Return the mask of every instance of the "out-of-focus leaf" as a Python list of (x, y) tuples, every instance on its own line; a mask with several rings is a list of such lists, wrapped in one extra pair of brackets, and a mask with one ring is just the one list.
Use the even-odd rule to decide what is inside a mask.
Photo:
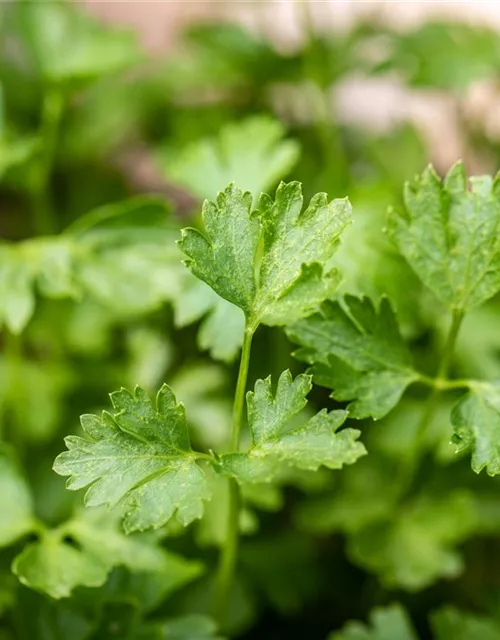
[(74, 373), (63, 361), (53, 360), (40, 361), (28, 359), (22, 356), (18, 358), (8, 354), (0, 358), (0, 410), (11, 417), (14, 428), (23, 430), (17, 437), (33, 442), (45, 442), (51, 438), (57, 428), (64, 409), (63, 400), (74, 383)]
[(97, 22), (73, 3), (60, 1), (38, 3), (24, 2), (15, 3), (11, 17), (20, 37), (22, 50), (32, 67), (47, 81), (59, 83), (90, 81), (101, 76), (113, 73), (136, 64), (142, 58), (133, 33), (115, 28), (111, 30)]
[(473, 81), (496, 76), (498, 69), (499, 44), (496, 32), (488, 27), (450, 21), (448, 22), (426, 22), (414, 30), (400, 33), (392, 32), (387, 35), (387, 54), (384, 60), (377, 65), (379, 70), (396, 71), (403, 75), (404, 80), (412, 85), (442, 89), (453, 89), (464, 90)]
[(353, 467), (346, 468), (338, 477), (338, 486), (333, 492), (320, 494), (318, 497), (312, 496), (300, 504), (296, 512), (296, 521), (302, 529), (319, 534), (324, 534), (340, 531), (350, 534), (362, 531), (379, 522), (390, 518), (396, 509), (402, 489), (400, 484), (394, 480), (397, 469), (395, 464), (379, 455), (371, 454), (360, 461)]
[(185, 406), (189, 424), (193, 429), (197, 440), (207, 449), (212, 448), (219, 451), (227, 446), (230, 435), (232, 404), (227, 394), (228, 386), (227, 374), (221, 367), (214, 364), (199, 362), (201, 363), (186, 366), (177, 371), (171, 380), (172, 387), (176, 389), (176, 395)]
[[(203, 547), (213, 546), (222, 547), (226, 544), (226, 535), (229, 510), (229, 485), (225, 479), (217, 475), (211, 470), (207, 470), (207, 479), (212, 494), (212, 498), (205, 508), (204, 513), (202, 518), (196, 527), (196, 539), (198, 544)], [(243, 507), (240, 511), (239, 522), (239, 529), (241, 534), (246, 535), (255, 533), (258, 528), (258, 522), (254, 514)]]
[(295, 141), (283, 139), (285, 131), (280, 122), (263, 116), (228, 124), (223, 127), (216, 138), (200, 140), (181, 150), (166, 148), (160, 160), (168, 178), (186, 187), (195, 195), (201, 199), (212, 197), (215, 192), (223, 190), (229, 183), (233, 182), (240, 187), (244, 186), (256, 197), (262, 192), (272, 187), (281, 178), (285, 178), (296, 161), (299, 153), (298, 145)]
[(439, 610), (431, 615), (431, 625), (435, 635), (435, 640), (473, 640), (477, 639), (486, 640), (500, 640), (500, 623), (496, 620), (483, 615), (479, 615), (468, 612), (461, 611), (450, 605)]
[[(78, 603), (67, 599), (63, 600), (54, 600), (28, 589), (22, 588), (19, 593), (18, 603), (15, 611), (16, 629), (19, 633), (16, 640), (67, 640), (90, 640), (92, 631), (95, 627), (94, 621), (86, 613), (78, 608)], [(31, 615), (25, 615), (28, 610)]]
[(0, 514), (0, 546), (8, 546), (27, 533), (31, 531), (36, 527), (36, 523), (33, 512), (33, 503), (31, 493), (27, 483), (21, 472), (18, 464), (14, 459), (12, 454), (4, 446), (0, 450)]
[(217, 626), (208, 616), (194, 614), (177, 618), (173, 618), (167, 621), (147, 626), (138, 633), (137, 640), (225, 640), (217, 632)]
[(348, 544), (349, 554), (355, 562), (378, 574), (380, 581), (389, 588), (399, 587), (411, 591), (418, 591), (430, 585), (439, 578), (453, 578), (460, 574), (463, 569), (463, 560), (454, 547), (474, 533), (476, 525), (476, 514), (472, 497), (469, 493), (456, 490), (443, 497), (422, 495), (413, 502), (399, 508), (395, 515), (391, 514), (388, 519), (367, 527), (350, 537)]
[(55, 599), (69, 596), (74, 588), (78, 586), (96, 587), (104, 584), (112, 568), (121, 565), (140, 573), (160, 573), (169, 584), (172, 590), (181, 586), (201, 573), (201, 565), (196, 562), (190, 562), (157, 546), (153, 541), (142, 535), (128, 536), (122, 532), (116, 519), (99, 510), (83, 512), (57, 529), (45, 532), (38, 541), (29, 544), (14, 561), (13, 570), (23, 584), (48, 594)]
[(312, 602), (322, 589), (319, 558), (313, 543), (308, 539), (291, 532), (284, 533), (280, 532), (271, 537), (259, 538), (246, 542), (243, 546), (241, 552), (241, 561), (251, 581), (259, 591), (263, 592), (271, 604), (275, 608), (283, 615), (295, 614), (306, 609), (308, 603)]
[(384, 608), (374, 609), (370, 616), (368, 625), (355, 621), (348, 622), (345, 626), (342, 631), (334, 632), (328, 637), (328, 640), (417, 640), (417, 636), (413, 628), (410, 618), (404, 609), (399, 604), (394, 604)]

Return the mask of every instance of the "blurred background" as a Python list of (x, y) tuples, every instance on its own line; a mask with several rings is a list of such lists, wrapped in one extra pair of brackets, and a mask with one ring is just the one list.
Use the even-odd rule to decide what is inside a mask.
[[(214, 497), (203, 519), (183, 535), (173, 526), (157, 535), (160, 544), (190, 560), (203, 559), (206, 574), (179, 569), (178, 578), (115, 567), (100, 587), (89, 588), (83, 575), (67, 578), (65, 599), (53, 589), (63, 572), (58, 558), (72, 541), (54, 531), (81, 518), (81, 494), (68, 491), (50, 468), (66, 434), (79, 433), (78, 415), (108, 408), (108, 392), (140, 384), (152, 394), (166, 380), (186, 406), (195, 446), (223, 450), (227, 444), (242, 325), (240, 312), (190, 275), (175, 244), (181, 226), (200, 225), (201, 204), (233, 180), (256, 197), (262, 190), (272, 192), (280, 180), (300, 179), (306, 199), (323, 190), (333, 197), (350, 196), (355, 222), (346, 233), (336, 261), (345, 276), (341, 292), (391, 298), (402, 329), (424, 371), (432, 372), (447, 322), (442, 308), (427, 294), (384, 234), (388, 206), (401, 207), (402, 186), (431, 161), (441, 175), (460, 157), (470, 173), (496, 173), (500, 165), (500, 9), (495, 2), (87, 2), (8, 2), (0, 4), (0, 433), (6, 463), (0, 470), (0, 511), (6, 524), (20, 515), (7, 500), (14, 482), (29, 511), (20, 524), (0, 526), (0, 639), (47, 640), (170, 637), (141, 635), (138, 625), (194, 612), (206, 613), (211, 574), (224, 533), (227, 490), (212, 477)], [(442, 399), (423, 442), (414, 443), (423, 397), (417, 389), (385, 421), (360, 425), (370, 455), (348, 470), (284, 478), (281, 486), (245, 495), (241, 560), (232, 606), (231, 634), (243, 638), (324, 638), (351, 618), (366, 618), (372, 607), (400, 600), (408, 608), (422, 638), (433, 638), (428, 613), (447, 604), (500, 618), (500, 487), (495, 479), (471, 473), (469, 459), (456, 456), (450, 443), (449, 398)], [(500, 377), (500, 302), (495, 298), (466, 318), (452, 372), (458, 376)], [(256, 337), (250, 379), (301, 369), (283, 332), (262, 327)], [(415, 456), (421, 469), (409, 497), (395, 490), (395, 468)], [(36, 574), (16, 559), (43, 548), (44, 569)], [(311, 393), (311, 408), (335, 406), (324, 389)], [(52, 532), (58, 554), (48, 554), (41, 531)], [(40, 529), (29, 529), (34, 513)], [(105, 535), (107, 519), (95, 529)], [(489, 637), (499, 639), (498, 625)]]

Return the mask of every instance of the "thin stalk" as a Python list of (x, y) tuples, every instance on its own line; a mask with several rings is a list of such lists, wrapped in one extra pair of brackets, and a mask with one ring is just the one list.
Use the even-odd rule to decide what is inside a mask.
[(36, 235), (48, 235), (56, 232), (56, 221), (50, 191), (50, 179), (52, 171), (55, 152), (58, 140), (60, 123), (62, 116), (64, 104), (64, 96), (57, 87), (50, 87), (44, 97), (42, 107), (41, 124), (39, 133), (42, 147), (40, 158), (34, 172), (31, 193), (34, 226)]
[(417, 427), (415, 446), (415, 454), (411, 460), (405, 460), (401, 469), (400, 483), (404, 490), (405, 495), (409, 494), (417, 482), (419, 459), (416, 454), (421, 451), (429, 424), (433, 417), (437, 407), (440, 395), (444, 391), (469, 386), (465, 380), (450, 381), (446, 380), (453, 355), (458, 335), (463, 318), (463, 313), (455, 310), (452, 314), (451, 324), (437, 369), (435, 378), (420, 376), (419, 381), (430, 386), (431, 390), (425, 402), (425, 406)]
[[(214, 604), (215, 616), (222, 628), (225, 624), (231, 587), (233, 583), (239, 538), (240, 491), (237, 482), (233, 479), (229, 479), (229, 507), (225, 542), (221, 550), (215, 583)], [(233, 408), (232, 435), (232, 451), (238, 452), (240, 444), (240, 437), (244, 414), (245, 393), (247, 382), (253, 332), (251, 328), (247, 326), (244, 333), (244, 338)]]
[(436, 374), (434, 386), (429, 396), (417, 430), (417, 441), (420, 445), (425, 435), (426, 431), (435, 411), (441, 392), (447, 388), (447, 380), (446, 380), (453, 355), (458, 335), (463, 318), (463, 312), (453, 310), (451, 323)]

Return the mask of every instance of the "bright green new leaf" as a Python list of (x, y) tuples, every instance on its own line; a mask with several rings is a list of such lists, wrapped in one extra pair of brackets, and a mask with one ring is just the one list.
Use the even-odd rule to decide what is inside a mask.
[(452, 411), (451, 420), (454, 427), (453, 442), (458, 445), (458, 451), (472, 449), (471, 465), (473, 470), (478, 474), (484, 467), (489, 475), (493, 476), (500, 473), (500, 383), (475, 383), (474, 387), (459, 401)]
[(334, 632), (329, 636), (328, 640), (417, 640), (417, 636), (414, 630), (408, 615), (404, 609), (398, 604), (394, 604), (383, 608), (378, 608), (373, 610), (370, 615), (370, 625), (368, 626), (362, 623), (355, 621), (348, 622), (345, 626), (342, 631)]
[(177, 402), (170, 388), (165, 384), (158, 393), (155, 405), (141, 388), (137, 387), (133, 393), (123, 389), (110, 395), (115, 412), (114, 416), (104, 411), (101, 417), (86, 414), (80, 419), (87, 438), (72, 435), (65, 439), (68, 451), (59, 455), (54, 464), (55, 472), (70, 477), (66, 486), (73, 491), (88, 486), (85, 497), (86, 506), (107, 505), (111, 508), (121, 505), (125, 512), (124, 526), (127, 532), (162, 526), (174, 515), (185, 526), (203, 514), (203, 501), (210, 497), (203, 472), (196, 462), (199, 455), (191, 450), (184, 407)]
[(159, 547), (154, 542), (143, 535), (126, 536), (118, 525), (117, 520), (101, 510), (87, 510), (56, 529), (45, 532), (39, 540), (28, 545), (14, 560), (13, 570), (23, 584), (56, 598), (68, 597), (76, 586), (98, 587), (105, 583), (112, 568), (118, 566), (124, 566), (135, 572), (162, 574), (172, 588), (178, 588), (199, 575), (202, 569), (199, 563), (186, 560)]
[(463, 164), (459, 162), (453, 166), (442, 183), (431, 166), (411, 185), (407, 183), (404, 195), (406, 214), (392, 216), (392, 232), (400, 251), (420, 279), (449, 308), (463, 311), (479, 305), (492, 296), (500, 289), (500, 179), (487, 176), (469, 178), (470, 190)]
[(338, 431), (348, 417), (346, 411), (321, 411), (298, 427), (290, 427), (290, 422), (307, 404), (306, 396), (312, 387), (310, 376), (302, 374), (293, 379), (289, 371), (281, 373), (275, 393), (272, 388), (271, 377), (256, 382), (254, 390), (247, 393), (248, 418), (252, 439), (252, 445), (248, 453), (232, 453), (221, 456), (219, 470), (222, 474), (233, 476), (241, 483), (270, 481), (279, 471), (281, 463), (306, 470), (316, 470), (321, 466), (333, 469), (338, 469), (345, 465), (354, 463), (357, 459), (366, 453), (364, 446), (357, 440), (360, 434), (358, 430), (347, 428)]
[(388, 518), (366, 527), (350, 537), (348, 544), (349, 554), (354, 561), (369, 570), (377, 573), (382, 583), (389, 588), (401, 587), (409, 591), (418, 591), (430, 585), (439, 578), (453, 578), (460, 574), (463, 569), (463, 564), (460, 554), (454, 549), (455, 545), (462, 542), (474, 532), (476, 524), (476, 511), (470, 494), (457, 489), (442, 498), (423, 495), (412, 503), (400, 507), (396, 514), (390, 514)]
[(463, 612), (451, 606), (446, 606), (431, 615), (431, 626), (434, 632), (435, 640), (499, 640), (500, 636), (500, 622), (494, 619), (489, 617), (468, 612)]
[[(303, 199), (300, 183), (292, 182), (278, 186), (274, 202), (267, 194), (261, 194), (256, 211), (252, 213), (252, 198), (249, 192), (243, 193), (232, 184), (217, 196), (217, 202), (204, 201), (203, 212), (206, 236), (194, 229), (184, 229), (180, 247), (190, 258), (185, 262), (195, 275), (209, 284), (219, 295), (242, 309), (251, 328), (255, 329), (261, 322), (270, 325), (286, 325), (312, 313), (324, 299), (333, 294), (339, 283), (339, 276), (332, 263), (340, 234), (350, 220), (350, 205), (346, 199), (329, 202), (325, 194), (317, 194), (302, 212)], [(261, 240), (263, 245), (262, 257), (257, 256)]]
[(378, 311), (369, 299), (346, 296), (341, 302), (325, 301), (320, 312), (303, 320), (288, 328), (287, 333), (291, 340), (302, 347), (294, 354), (300, 359), (313, 365), (311, 371), (316, 382), (333, 390), (332, 397), (340, 401), (352, 401), (348, 408), (351, 417), (362, 419), (370, 416), (376, 419), (382, 418), (397, 404), (407, 386), (419, 377), (412, 366), (411, 355), (400, 334), (395, 315), (387, 299), (382, 299)]
[[(44, 596), (30, 589), (18, 589), (18, 606), (20, 611), (29, 611), (29, 615), (20, 615), (16, 631), (16, 640), (31, 640), (35, 638), (39, 640), (89, 640), (95, 628), (95, 622), (84, 608), (79, 608), (79, 600), (71, 599), (56, 600)], [(0, 636), (4, 640), (12, 640), (12, 636), (4, 637)]]
[(256, 116), (242, 121), (226, 124), (219, 132), (216, 138), (199, 140), (182, 149), (167, 149), (160, 159), (168, 178), (184, 186), (201, 199), (210, 198), (212, 194), (225, 188), (228, 183), (234, 182), (239, 185), (245, 184), (252, 194), (257, 194), (274, 186), (279, 179), (287, 174), (297, 161), (299, 153), (298, 143), (293, 140), (283, 140), (285, 132), (283, 125), (278, 121), (266, 116)]
[(33, 512), (33, 504), (30, 490), (17, 464), (6, 447), (1, 447), (0, 452), (0, 529), (0, 546), (8, 546), (27, 533), (33, 530), (36, 524)]

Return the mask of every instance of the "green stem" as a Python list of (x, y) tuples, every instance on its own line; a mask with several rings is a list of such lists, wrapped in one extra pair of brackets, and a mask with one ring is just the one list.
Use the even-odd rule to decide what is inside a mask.
[[(215, 616), (221, 627), (225, 625), (231, 588), (233, 582), (238, 546), (239, 533), (240, 497), (239, 485), (232, 478), (229, 482), (229, 507), (225, 542), (221, 550), (215, 584), (214, 602)], [(238, 452), (240, 443), (240, 436), (244, 414), (245, 393), (247, 382), (252, 340), (254, 330), (246, 325), (234, 401), (232, 429), (232, 451)]]
[(53, 87), (47, 89), (42, 106), (41, 124), (39, 134), (41, 141), (42, 149), (38, 164), (34, 172), (31, 196), (35, 231), (37, 235), (48, 235), (55, 232), (57, 226), (50, 191), (50, 182), (55, 152), (57, 145), (59, 130), (64, 104), (64, 97), (59, 88)]
[(433, 388), (429, 396), (417, 430), (417, 443), (421, 444), (429, 423), (433, 416), (442, 390), (449, 388), (455, 388), (448, 386), (448, 381), (446, 380), (453, 355), (457, 338), (463, 318), (463, 312), (453, 311), (451, 323), (435, 378)]
[(437, 372), (436, 379), (442, 381), (446, 379), (453, 355), (458, 335), (464, 316), (463, 312), (456, 310), (452, 312), (452, 321), (443, 352), (440, 364)]
[(401, 487), (404, 487), (404, 494), (408, 495), (417, 482), (417, 475), (419, 464), (419, 453), (422, 449), (429, 424), (436, 410), (440, 395), (443, 391), (471, 386), (472, 381), (462, 380), (450, 381), (446, 379), (453, 355), (458, 335), (463, 318), (463, 312), (453, 311), (451, 323), (438, 367), (434, 378), (423, 375), (419, 376), (419, 381), (431, 387), (431, 391), (426, 400), (424, 409), (417, 427), (416, 438), (414, 450), (415, 454), (411, 460), (405, 460), (402, 466), (402, 471), (399, 480)]

